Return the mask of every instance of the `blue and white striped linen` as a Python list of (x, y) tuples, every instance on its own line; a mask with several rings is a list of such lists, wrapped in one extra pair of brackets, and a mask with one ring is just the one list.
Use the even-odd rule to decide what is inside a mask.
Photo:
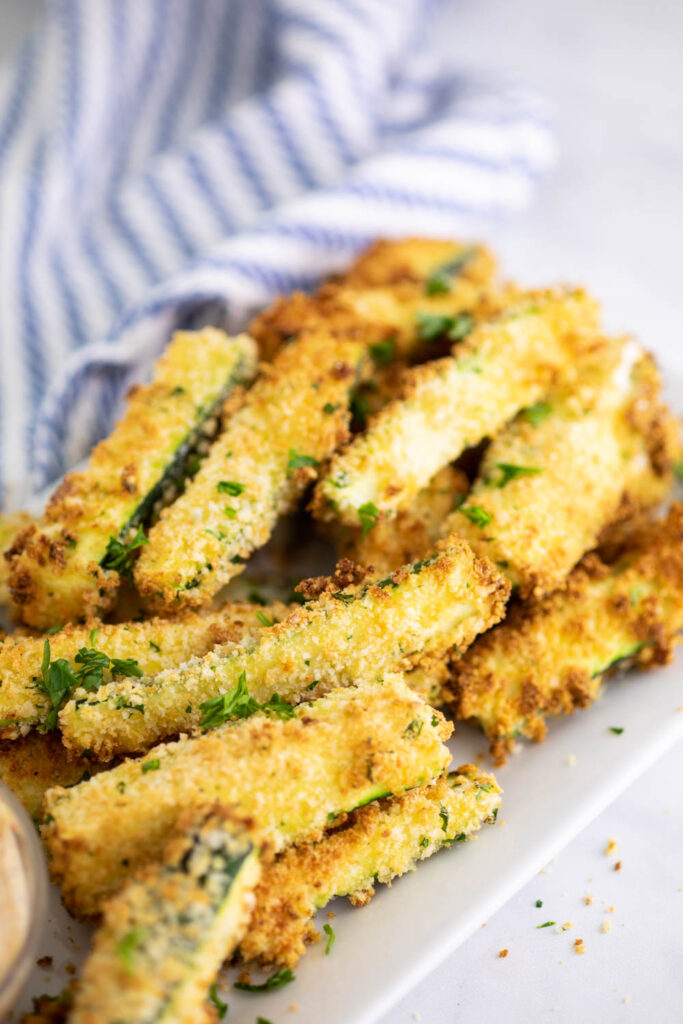
[(442, 73), (427, 42), (439, 0), (55, 0), (0, 85), (0, 502), (11, 508), (61, 474), (109, 430), (127, 385), (142, 376), (175, 327), (210, 322), (234, 329), (276, 293), (311, 285), (375, 236), (411, 233), (457, 236), (524, 206), (555, 152), (545, 104), (522, 89)]

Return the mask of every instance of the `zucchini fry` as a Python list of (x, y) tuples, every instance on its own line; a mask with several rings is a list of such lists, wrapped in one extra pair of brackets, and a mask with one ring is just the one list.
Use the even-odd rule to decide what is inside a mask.
[(52, 497), (46, 509), (44, 527), (28, 527), (13, 544), (9, 585), (12, 597), (25, 623), (41, 629), (103, 613), (113, 603), (120, 573), (130, 573), (132, 551), (145, 541), (139, 529), (168, 497), (174, 494), (187, 472), (187, 457), (217, 431), (221, 407), (230, 393), (253, 378), (255, 371), (255, 344), (246, 334), (231, 339), (220, 330), (207, 328), (199, 332), (178, 332), (156, 365), (151, 385), (131, 389), (126, 413), (109, 437), (94, 448), (86, 471), (68, 475)]
[(57, 734), (45, 735), (35, 732), (28, 736), (12, 741), (0, 740), (0, 779), (17, 797), (34, 820), (39, 821), (44, 797), (47, 790), (53, 786), (70, 787), (100, 770), (102, 766), (84, 756), (72, 756), (63, 745)]
[(480, 319), (486, 309), (493, 309), (494, 296), (490, 293), (496, 268), (493, 258), (484, 247), (433, 240), (408, 239), (400, 242), (379, 242), (368, 251), (335, 283), (324, 284), (313, 296), (298, 292), (277, 300), (250, 323), (249, 330), (265, 357), (271, 356), (286, 341), (304, 331), (325, 326), (332, 331), (364, 330), (368, 343), (374, 343), (382, 363), (429, 354), (437, 337), (443, 338), (444, 332), (430, 333), (419, 329), (425, 320), (474, 314)]
[[(243, 642), (262, 633), (264, 625), (283, 620), (290, 612), (292, 607), (278, 603), (263, 608), (244, 602), (226, 603), (218, 610), (202, 614), (186, 612), (172, 619), (154, 618), (147, 621), (108, 625), (91, 623), (87, 626), (68, 625), (49, 638), (8, 636), (0, 644), (0, 737), (10, 739), (26, 734), (32, 727), (53, 728), (56, 723), (56, 713), (68, 694), (61, 689), (56, 693), (43, 672), (46, 639), (49, 645), (49, 664), (61, 659), (77, 670), (85, 664), (84, 657), (92, 662), (98, 652), (121, 662), (133, 662), (129, 670), (138, 675), (154, 675), (168, 668), (178, 666), (193, 657), (205, 655), (218, 644)], [(118, 667), (114, 662), (98, 673), (101, 680), (110, 680)], [(96, 678), (89, 677), (89, 688), (95, 689)]]
[(503, 569), (522, 596), (540, 596), (557, 588), (586, 551), (595, 547), (602, 529), (616, 517), (627, 495), (630, 506), (653, 497), (656, 504), (671, 487), (671, 466), (652, 465), (649, 454), (651, 436), (660, 437), (662, 419), (669, 416), (659, 400), (659, 377), (654, 363), (634, 340), (595, 338), (577, 360), (576, 371), (542, 402), (521, 415), (491, 443), (484, 457), (479, 474), (466, 502), (444, 522), (444, 533), (463, 536), (479, 554), (484, 553)]
[(46, 794), (43, 832), (54, 880), (60, 884), (66, 904), (74, 913), (86, 916), (97, 913), (102, 897), (116, 891), (130, 871), (158, 856), (181, 811), (217, 801), (254, 820), (259, 835), (278, 849), (289, 843), (319, 834), (333, 818), (380, 797), (423, 785), (443, 771), (451, 757), (442, 741), (449, 737), (452, 727), (408, 688), (401, 676), (387, 675), (382, 683), (374, 681), (336, 690), (319, 700), (291, 709), (276, 706), (272, 716), (263, 711), (196, 736), (155, 747), (144, 760), (129, 760), (70, 789), (53, 788)]
[(452, 286), (453, 282), (465, 279), (484, 289), (489, 287), (496, 271), (495, 258), (485, 246), (475, 243), (417, 237), (396, 240), (386, 239), (379, 240), (367, 248), (352, 264), (348, 271), (338, 276), (336, 280), (350, 288), (378, 287), (395, 285), (402, 282), (425, 285), (430, 281), (428, 293), (437, 294)]
[(170, 507), (162, 512), (134, 569), (139, 592), (166, 609), (207, 604), (219, 588), (240, 572), (249, 555), (267, 541), (279, 516), (292, 509), (316, 473), (316, 467), (346, 438), (349, 417), (348, 394), (366, 350), (362, 341), (346, 336), (333, 338), (328, 331), (310, 333), (282, 349), (273, 363), (264, 365), (261, 376), (250, 391), (243, 406), (233, 416), (184, 494)]
[(479, 326), (447, 357), (406, 371), (403, 398), (390, 403), (370, 421), (367, 431), (334, 457), (317, 486), (312, 507), (316, 516), (324, 521), (336, 518), (348, 526), (362, 526), (365, 512), (390, 514), (407, 505), (438, 471), (485, 437), (495, 434), (523, 408), (532, 405), (547, 393), (555, 378), (573, 364), (576, 333), (595, 330), (598, 316), (595, 303), (582, 292), (556, 290), (526, 296), (524, 303)]
[(0, 514), (0, 606), (8, 604), (10, 598), (8, 586), (9, 572), (9, 560), (11, 556), (11, 549), (16, 539), (33, 521), (31, 516), (24, 512)]
[(346, 528), (334, 523), (330, 524), (330, 532), (340, 556), (346, 557), (363, 566), (371, 566), (379, 572), (393, 572), (397, 567), (425, 558), (443, 534), (443, 523), (469, 490), (469, 481), (463, 472), (452, 466), (447, 466), (438, 472), (404, 509), (399, 510), (393, 518), (380, 518), (375, 527), (363, 536), (362, 530)]
[(103, 907), (103, 922), (96, 933), (92, 950), (86, 961), (69, 1019), (72, 1024), (195, 1024), (213, 1019), (206, 1005), (212, 983), (224, 959), (231, 954), (247, 928), (253, 908), (254, 890), (261, 873), (259, 852), (229, 811), (216, 806), (169, 842), (160, 864), (146, 867)]
[(335, 897), (348, 896), (355, 905), (365, 905), (372, 897), (376, 882), (388, 884), (396, 877), (415, 869), (419, 861), (431, 856), (443, 847), (462, 841), (492, 818), (500, 805), (500, 789), (494, 777), (471, 765), (464, 765), (432, 784), (389, 799), (375, 802), (353, 813), (345, 825), (319, 841), (288, 848), (264, 872), (255, 893), (256, 904), (249, 928), (238, 950), (242, 960), (293, 967), (305, 951), (305, 942), (317, 936), (312, 921), (315, 913)]
[[(142, 752), (161, 739), (196, 727), (206, 714), (206, 704), (223, 706), (238, 692), (242, 677), (249, 696), (263, 703), (276, 693), (289, 702), (307, 699), (360, 678), (373, 678), (389, 670), (407, 668), (426, 653), (442, 653), (455, 645), (463, 651), (477, 635), (502, 618), (510, 586), (489, 562), (475, 557), (465, 542), (447, 542), (427, 560), (401, 569), (385, 579), (331, 593), (336, 581), (322, 578), (310, 582), (306, 595), (318, 598), (295, 610), (285, 621), (265, 630), (260, 637), (238, 647), (218, 650), (151, 678), (121, 678), (104, 685), (94, 695), (77, 690), (58, 718), (66, 746), (76, 750), (90, 749), (96, 757), (106, 759), (118, 753)], [(349, 568), (341, 563), (342, 576)]]
[(502, 763), (519, 735), (541, 741), (546, 733), (545, 716), (571, 713), (576, 708), (587, 707), (599, 694), (605, 673), (630, 663), (643, 667), (668, 662), (683, 622), (683, 505), (673, 505), (666, 522), (653, 524), (635, 547), (612, 566), (606, 567), (596, 555), (590, 555), (568, 578), (566, 590), (553, 593), (539, 603), (516, 606), (502, 624), (479, 640), (460, 661), (455, 662), (450, 686), (456, 696), (451, 707), (456, 718), (476, 718), (485, 731), (498, 762)]

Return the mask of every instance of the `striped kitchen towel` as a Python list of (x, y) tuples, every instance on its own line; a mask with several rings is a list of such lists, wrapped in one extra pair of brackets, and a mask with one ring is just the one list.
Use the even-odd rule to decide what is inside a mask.
[(427, 0), (52, 0), (36, 33), (29, 39), (0, 84), (0, 501), (12, 507), (62, 474), (109, 429), (125, 388), (144, 373), (175, 327), (210, 322), (234, 329), (276, 293), (311, 285), (375, 236), (414, 233), (457, 236), (485, 229), (485, 222), (523, 207), (554, 153), (546, 106), (524, 90), (442, 71), (429, 44), (444, 3)]

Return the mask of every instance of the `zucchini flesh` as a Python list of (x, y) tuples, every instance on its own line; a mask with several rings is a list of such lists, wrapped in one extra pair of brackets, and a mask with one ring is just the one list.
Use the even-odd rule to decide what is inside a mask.
[(553, 390), (543, 403), (522, 414), (490, 444), (468, 498), (443, 524), (444, 534), (456, 533), (498, 564), (523, 596), (539, 597), (561, 585), (566, 576), (587, 550), (595, 547), (602, 529), (614, 519), (625, 496), (630, 509), (651, 500), (658, 501), (670, 484), (670, 472), (656, 472), (649, 459), (650, 438), (662, 437), (661, 418), (667, 415), (659, 397), (659, 378), (652, 360), (633, 340), (621, 338), (590, 338), (578, 359), (569, 380)]
[(293, 508), (316, 473), (316, 468), (346, 437), (349, 417), (348, 396), (366, 351), (362, 341), (350, 336), (335, 336), (323, 329), (300, 338), (282, 349), (273, 363), (268, 365), (228, 424), (187, 489), (153, 527), (134, 570), (137, 589), (153, 603), (166, 609), (207, 604), (221, 587), (242, 570), (249, 555), (267, 541), (279, 517)]
[(475, 718), (481, 724), (497, 757), (502, 761), (519, 735), (541, 740), (545, 734), (545, 715), (566, 714), (590, 704), (599, 695), (604, 673), (627, 662), (645, 666), (669, 661), (677, 633), (683, 628), (683, 507), (674, 504), (665, 523), (653, 523), (630, 552), (609, 568), (593, 555), (569, 575), (566, 589), (552, 594), (533, 605), (515, 607), (505, 621), (493, 631), (480, 639), (461, 660), (453, 663), (453, 674), (449, 685), (455, 696), (451, 709), (457, 718)]
[[(43, 629), (99, 613), (111, 606), (120, 577), (110, 566), (131, 568), (124, 550), (141, 524), (164, 499), (175, 495), (182, 466), (186, 465), (188, 452), (205, 436), (216, 432), (221, 404), (236, 387), (250, 382), (255, 372), (255, 344), (246, 334), (231, 339), (221, 331), (207, 327), (202, 332), (178, 332), (156, 365), (151, 384), (132, 389), (124, 416), (110, 435), (95, 448), (85, 471), (67, 476), (47, 506), (43, 528), (28, 528), (18, 540), (24, 542), (12, 559), (10, 578), (11, 595), (26, 623)], [(112, 559), (112, 548), (124, 548), (122, 563)]]
[(43, 836), (49, 851), (52, 875), (61, 886), (65, 902), (74, 913), (87, 916), (96, 913), (103, 897), (116, 890), (129, 871), (160, 853), (181, 812), (209, 801), (234, 806), (237, 812), (255, 821), (260, 834), (277, 849), (323, 830), (337, 816), (375, 798), (425, 784), (444, 770), (451, 757), (443, 743), (452, 730), (440, 713), (430, 708), (408, 688), (401, 676), (386, 675), (383, 683), (372, 681), (332, 692), (319, 700), (301, 705), (283, 719), (260, 712), (197, 736), (154, 747), (143, 760), (129, 760), (70, 789), (53, 788), (46, 794)]
[(202, 705), (236, 689), (243, 674), (250, 696), (263, 703), (276, 692), (288, 702), (311, 698), (335, 687), (411, 665), (429, 653), (442, 653), (454, 646), (463, 651), (478, 634), (502, 618), (509, 590), (507, 582), (487, 561), (474, 557), (466, 544), (453, 538), (428, 558), (375, 582), (338, 593), (322, 593), (317, 600), (295, 610), (287, 619), (239, 648), (219, 649), (151, 678), (113, 680), (91, 695), (79, 690), (63, 709), (59, 720), (65, 744), (74, 750), (91, 750), (96, 757), (106, 759), (117, 753), (143, 751), (158, 740), (198, 726), (202, 717)]
[[(132, 660), (141, 673), (151, 675), (181, 664), (192, 657), (205, 655), (217, 644), (242, 642), (262, 632), (266, 623), (278, 622), (287, 616), (292, 607), (278, 603), (260, 608), (246, 602), (229, 602), (219, 609), (202, 614), (187, 612), (174, 618), (153, 618), (140, 622), (81, 626), (69, 624), (49, 638), (51, 661), (62, 659), (78, 670), (76, 658), (82, 650), (103, 652), (111, 659)], [(9, 635), (0, 644), (0, 737), (10, 739), (26, 734), (33, 727), (45, 728), (52, 706), (42, 680), (42, 665), (46, 638)], [(108, 668), (103, 674), (103, 679), (112, 679)]]
[(240, 945), (240, 955), (244, 960), (293, 967), (305, 950), (305, 941), (315, 935), (312, 919), (315, 912), (337, 896), (349, 896), (354, 903), (362, 905), (373, 895), (376, 882), (387, 884), (442, 848), (464, 840), (494, 816), (500, 804), (500, 789), (492, 776), (471, 765), (465, 765), (431, 785), (371, 805), (355, 812), (341, 829), (318, 841), (287, 849), (264, 872), (256, 891), (256, 905), (249, 928)]
[(260, 874), (259, 852), (227, 810), (214, 808), (188, 830), (182, 832), (170, 842), (159, 865), (150, 866), (126, 884), (104, 907), (103, 921), (95, 935), (93, 948), (85, 964), (69, 1019), (74, 1024), (190, 1024), (203, 1018), (209, 989), (225, 957), (231, 954), (247, 927), (252, 907), (252, 895)]
[(316, 487), (313, 505), (314, 514), (326, 522), (337, 518), (347, 526), (363, 526), (362, 511), (370, 507), (390, 514), (407, 505), (439, 470), (485, 437), (496, 433), (523, 408), (533, 404), (547, 392), (555, 376), (571, 367), (574, 360), (573, 340), (577, 332), (596, 329), (596, 305), (581, 292), (550, 292), (527, 297), (524, 303), (477, 327), (454, 351), (454, 355), (406, 371), (403, 397), (387, 405), (370, 423), (367, 430), (331, 460), (328, 470)]

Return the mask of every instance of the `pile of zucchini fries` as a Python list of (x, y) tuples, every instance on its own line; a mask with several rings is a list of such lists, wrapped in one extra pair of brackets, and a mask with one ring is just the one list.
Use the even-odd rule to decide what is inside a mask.
[[(451, 767), (451, 720), (475, 719), (501, 764), (520, 737), (543, 739), (547, 717), (590, 705), (614, 667), (659, 665), (669, 660), (683, 621), (683, 506), (659, 510), (670, 494), (680, 453), (676, 419), (663, 402), (656, 363), (633, 338), (604, 334), (596, 301), (582, 289), (559, 287), (530, 291), (502, 281), (485, 246), (427, 239), (378, 242), (314, 294), (279, 298), (236, 338), (214, 328), (175, 334), (147, 384), (133, 389), (123, 419), (94, 451), (84, 472), (67, 475), (39, 520), (19, 512), (0, 517), (0, 595), (16, 625), (0, 642), (0, 778), (15, 791), (39, 825), (54, 878), (71, 913), (98, 923), (93, 948), (63, 1014), (77, 1024), (173, 1024), (223, 1016), (216, 974), (227, 960), (243, 969), (236, 987), (266, 991), (286, 983), (315, 931), (314, 914), (337, 896), (363, 906), (375, 890), (444, 847), (463, 841), (496, 816), (502, 793), (493, 775), (471, 765)], [(268, 542), (281, 562), (274, 531), (291, 512), (336, 551), (336, 568), (272, 599), (236, 600), (233, 581)], [(275, 969), (261, 987), (249, 983), (249, 965)]]

